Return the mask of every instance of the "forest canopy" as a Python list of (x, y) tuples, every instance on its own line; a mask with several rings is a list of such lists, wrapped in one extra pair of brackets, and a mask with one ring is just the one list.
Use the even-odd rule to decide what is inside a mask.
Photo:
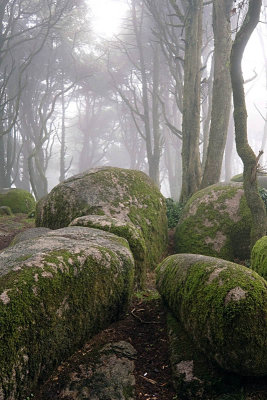
[[(0, 5), (1, 38), (0, 43), (0, 188), (16, 187), (29, 190), (38, 200), (47, 194), (53, 186), (70, 176), (97, 166), (108, 165), (145, 171), (167, 197), (184, 202), (196, 191), (219, 181), (229, 181), (233, 175), (243, 171), (242, 163), (235, 150), (232, 94), (230, 74), (230, 56), (233, 42), (243, 23), (248, 10), (249, 0), (182, 1), (178, 0), (111, 0), (104, 2), (92, 0), (34, 0), (3, 0)], [(244, 88), (248, 109), (248, 140), (254, 152), (265, 151), (267, 134), (266, 92), (267, 88), (266, 5), (263, 1), (258, 24), (249, 42), (243, 58)], [(264, 152), (260, 160), (263, 170), (266, 157)]]

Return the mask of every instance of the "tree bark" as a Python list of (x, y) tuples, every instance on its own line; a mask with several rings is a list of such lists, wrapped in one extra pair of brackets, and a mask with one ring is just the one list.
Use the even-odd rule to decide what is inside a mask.
[(266, 212), (264, 204), (259, 195), (257, 184), (257, 167), (261, 153), (256, 157), (248, 142), (247, 133), (247, 114), (243, 81), (242, 69), (241, 64), (244, 51), (248, 41), (259, 20), (262, 2), (262, 0), (250, 0), (248, 10), (244, 21), (240, 29), (237, 34), (232, 47), (230, 68), (233, 93), (234, 107), (235, 136), (236, 140), (236, 146), (238, 154), (242, 160), (244, 168), (243, 172), (244, 190), (247, 203), (251, 211), (252, 218), (251, 239), (251, 248), (259, 238), (266, 234)]
[(185, 47), (184, 70), (183, 110), (183, 114), (182, 133), (183, 137), (182, 152), (182, 163), (183, 167), (182, 186), (180, 201), (184, 202), (195, 192), (199, 189), (201, 178), (201, 169), (199, 149), (200, 123), (200, 91), (201, 57), (202, 33), (202, 16), (203, 0), (192, 0), (188, 5), (185, 22)]
[(231, 49), (232, 45), (231, 34), (230, 13), (233, 0), (213, 0), (213, 21), (214, 43), (214, 78), (212, 100), (211, 123), (210, 128), (209, 141), (204, 171), (201, 186), (203, 188), (218, 182), (220, 178), (222, 164), (228, 129), (231, 104), (231, 81), (229, 67)]

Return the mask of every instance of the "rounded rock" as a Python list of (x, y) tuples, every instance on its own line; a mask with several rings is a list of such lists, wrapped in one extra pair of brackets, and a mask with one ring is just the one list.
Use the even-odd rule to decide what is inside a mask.
[(243, 266), (228, 261), (206, 256), (191, 254), (177, 254), (169, 257), (162, 262), (157, 269), (157, 287), (164, 300), (177, 318), (181, 321), (197, 347), (205, 353), (208, 358), (217, 362), (222, 369), (246, 376), (267, 376), (267, 282), (255, 272)]
[(242, 184), (233, 183), (231, 184), (219, 184), (213, 185), (201, 190), (193, 195), (186, 204), (179, 222), (176, 228), (175, 237), (175, 247), (177, 253), (191, 253), (207, 255), (233, 261), (237, 258), (241, 260), (248, 259), (250, 256), (249, 248), (250, 244), (251, 214), (246, 202)]

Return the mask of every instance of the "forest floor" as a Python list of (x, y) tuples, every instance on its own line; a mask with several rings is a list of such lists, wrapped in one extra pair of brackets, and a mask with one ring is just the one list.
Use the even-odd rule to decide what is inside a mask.
[[(164, 308), (157, 292), (153, 289), (148, 289), (145, 291), (137, 293), (133, 300), (129, 311), (125, 318), (114, 323), (94, 337), (84, 347), (81, 351), (86, 352), (88, 348), (99, 345), (122, 340), (131, 343), (137, 353), (135, 360), (136, 400), (172, 400), (177, 398), (174, 390), (172, 386), (172, 380), (168, 349), (168, 342), (165, 317), (166, 315)], [(53, 399), (57, 399), (57, 385), (55, 385), (55, 380), (59, 380), (58, 384), (60, 388), (60, 376), (62, 372), (62, 368), (60, 367), (40, 390), (40, 392), (34, 394), (34, 400)], [(64, 363), (64, 367), (72, 363), (72, 357)], [(45, 393), (44, 397), (41, 392)]]
[(16, 234), (30, 228), (32, 228), (35, 226), (34, 219), (27, 219), (27, 215), (25, 214), (16, 214), (12, 216), (1, 216), (0, 219), (0, 251), (5, 248), (9, 246)]

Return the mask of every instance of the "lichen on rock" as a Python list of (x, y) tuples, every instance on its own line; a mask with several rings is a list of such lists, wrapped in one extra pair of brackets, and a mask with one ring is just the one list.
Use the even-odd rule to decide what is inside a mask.
[(157, 286), (160, 293), (174, 314), (182, 323), (198, 349), (204, 352), (208, 358), (214, 361), (222, 368), (228, 371), (247, 376), (267, 376), (267, 282), (255, 272), (243, 266), (227, 261), (216, 258), (192, 254), (177, 254), (169, 257), (162, 262), (157, 269)]
[(250, 255), (249, 251), (251, 223), (251, 214), (245, 199), (242, 184), (234, 183), (230, 184), (219, 184), (213, 185), (201, 190), (192, 196), (186, 204), (175, 232), (175, 245), (177, 253), (190, 253), (208, 255), (234, 261), (234, 259), (248, 259)]
[(1, 339), (0, 364), (0, 388), (5, 394), (5, 400), (23, 399), (40, 381), (44, 380), (59, 363), (71, 354), (93, 335), (122, 316), (127, 309), (133, 288), (134, 262), (126, 240), (110, 233), (94, 229), (79, 227), (71, 227), (49, 232), (46, 236), (24, 241), (7, 249), (0, 253), (0, 335)]

